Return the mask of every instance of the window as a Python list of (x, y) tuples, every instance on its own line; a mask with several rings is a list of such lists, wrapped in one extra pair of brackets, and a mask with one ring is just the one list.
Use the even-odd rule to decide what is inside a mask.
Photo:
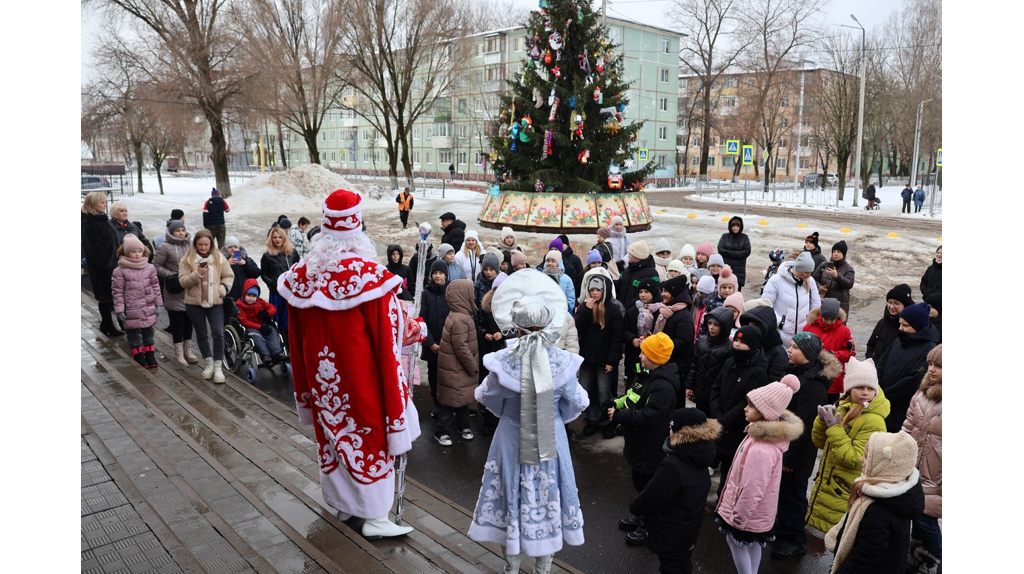
[(360, 138), (364, 141), (366, 141), (370, 139), (370, 131), (367, 127), (362, 130), (362, 138)]
[(782, 128), (788, 128), (789, 125), (788, 118), (781, 118), (780, 120), (780, 124)]
[(699, 137), (693, 137), (691, 142), (693, 147), (700, 147), (701, 145), (701, 138)]
[(784, 158), (777, 158), (776, 161), (776, 168), (779, 169), (784, 169), (786, 166), (786, 159)]
[(323, 131), (322, 134), (322, 141), (327, 141), (327, 137), (328, 137), (327, 131)]
[(801, 158), (799, 161), (799, 165), (800, 169), (809, 169), (809, 163), (810, 159), (808, 158)]
[(667, 138), (667, 131), (668, 131), (666, 126), (662, 126), (658, 128), (659, 140), (664, 142)]
[(330, 141), (335, 141), (335, 138), (336, 132), (332, 130), (330, 133)]
[(467, 156), (467, 152), (459, 152), (457, 158), (458, 156), (458, 164), (460, 165), (464, 165), (466, 164)]
[(467, 126), (465, 125), (460, 125), (458, 130), (459, 138), (461, 138), (465, 139), (467, 136)]
[(420, 163), (420, 152), (418, 151), (414, 151), (413, 154), (413, 162), (416, 163)]
[(446, 137), (449, 135), (448, 124), (446, 123), (438, 123), (434, 125), (434, 132), (436, 136), (442, 137)]
[(420, 129), (418, 126), (412, 128), (412, 138), (415, 139), (420, 139)]
[(737, 107), (738, 103), (738, 96), (722, 96), (721, 103), (723, 108), (733, 108)]
[(485, 67), (485, 81), (502, 81), (506, 79), (505, 68), (503, 64), (497, 64), (495, 65), (490, 65)]
[(664, 155), (659, 155), (657, 164), (659, 168), (664, 168), (666, 165), (666, 156)]
[(660, 70), (661, 82), (666, 84), (669, 83), (669, 71), (666, 67)]
[(433, 127), (429, 125), (426, 129), (426, 131), (425, 138), (429, 140), (433, 137)]
[(685, 110), (689, 109), (689, 105), (690, 99), (689, 97), (678, 98), (677, 104), (679, 110)]
[(523, 51), (524, 39), (520, 37), (518, 37), (513, 40), (513, 50), (517, 52)]
[(467, 113), (468, 109), (468, 104), (466, 98), (460, 98), (457, 103), (457, 107), (458, 113), (463, 114)]
[(428, 150), (428, 152), (425, 152), (425, 162), (426, 164), (430, 164), (431, 162), (431, 154)]
[(800, 141), (800, 146), (804, 148), (809, 147), (809, 136), (801, 136)]
[(321, 152), (321, 161), (326, 161), (327, 157), (327, 156), (326, 152)]
[(707, 165), (712, 168), (715, 164), (715, 156), (710, 156), (709, 154), (708, 158), (708, 162)]
[(728, 167), (730, 168), (735, 166), (735, 161), (734, 157), (730, 155), (731, 156), (723, 156), (721, 160), (721, 167)]
[(726, 88), (736, 88), (738, 85), (738, 79), (735, 77), (728, 77), (724, 79), (723, 86)]
[(689, 122), (689, 118), (683, 117), (681, 117), (677, 119), (677, 127), (680, 128), (685, 128), (688, 126)]
[(699, 156), (694, 156), (692, 157), (691, 158), (691, 165), (694, 166), (698, 166), (700, 160)]
[(438, 152), (438, 159), (439, 163), (444, 164), (451, 164), (452, 154), (449, 150), (448, 152)]
[(779, 141), (778, 147), (781, 148), (786, 148), (788, 147), (788, 143), (787, 139), (783, 138), (782, 137)]
[(336, 152), (331, 152), (331, 161), (334, 162), (336, 161)]
[(666, 39), (662, 39), (661, 41), (662, 53), (665, 54), (670, 54), (670, 41)]
[(481, 98), (475, 98), (474, 101), (474, 111), (478, 112), (482, 112), (484, 110), (483, 99)]
[(810, 127), (811, 125), (811, 120), (810, 116), (806, 115), (802, 118), (802, 125), (806, 127)]
[(501, 48), (501, 38), (497, 36), (493, 37), (490, 37), (485, 40), (485, 52), (490, 53), (499, 51)]
[(788, 107), (789, 105), (789, 98), (787, 97), (782, 97), (780, 103), (781, 107)]
[(668, 111), (668, 99), (666, 98), (660, 98), (659, 101), (659, 110), (662, 111)]
[(474, 164), (478, 165), (482, 163), (482, 156), (481, 152), (475, 152), (474, 155)]
[(688, 85), (688, 78), (679, 78), (679, 89), (684, 90), (682, 89), (687, 89)]
[(366, 163), (368, 160), (369, 156), (367, 151), (363, 151), (362, 154), (362, 162)]

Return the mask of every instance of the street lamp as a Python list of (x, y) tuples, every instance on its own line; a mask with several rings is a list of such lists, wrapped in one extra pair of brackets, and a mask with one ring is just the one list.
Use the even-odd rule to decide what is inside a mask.
[(851, 18), (856, 22), (862, 33), (861, 58), (861, 72), (858, 117), (857, 152), (856, 163), (854, 170), (854, 191), (853, 206), (857, 208), (859, 196), (857, 186), (858, 174), (863, 158), (863, 122), (866, 72), (866, 32), (864, 28), (857, 19), (855, 15), (851, 14)]
[(924, 104), (931, 101), (934, 101), (934, 98), (921, 101), (917, 109), (913, 155), (912, 170), (911, 176), (912, 180), (911, 187), (916, 187), (917, 181), (919, 141), (921, 125), (921, 118)]

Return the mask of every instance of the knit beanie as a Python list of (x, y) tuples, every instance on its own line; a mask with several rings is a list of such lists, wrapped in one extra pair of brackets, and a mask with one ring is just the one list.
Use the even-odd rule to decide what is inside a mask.
[(793, 272), (814, 272), (814, 263), (813, 258), (809, 252), (803, 251), (796, 259), (793, 268)]
[(787, 374), (778, 382), (774, 382), (749, 392), (747, 396), (751, 402), (767, 421), (777, 421), (788, 406), (794, 393), (800, 389), (800, 381), (795, 375)]
[(646, 259), (650, 256), (650, 250), (647, 244), (644, 240), (640, 240), (631, 244), (627, 250), (628, 254), (633, 256), (642, 261)]
[(616, 215), (611, 218), (609, 225), (612, 226), (624, 223), (623, 218), (620, 216)]
[(660, 300), (661, 287), (659, 282), (653, 278), (648, 277), (639, 282), (637, 288), (638, 290), (646, 290), (654, 296), (656, 301)]
[(674, 348), (674, 344), (671, 338), (662, 332), (660, 332), (644, 339), (640, 347), (642, 352), (653, 362), (659, 365), (663, 365), (669, 361)]
[(438, 250), (438, 257), (442, 259), (450, 252), (454, 251), (453, 246), (447, 243), (442, 243)]
[(679, 277), (673, 278), (661, 283), (660, 286), (661, 290), (669, 292), (673, 299), (674, 303), (682, 301), (676, 299), (684, 294), (688, 295), (689, 285), (689, 280), (685, 277), (681, 276)]
[(865, 451), (862, 478), (867, 479), (874, 479), (892, 483), (905, 481), (914, 471), (917, 463), (918, 446), (916, 440), (905, 431), (895, 433), (877, 432), (870, 435)]
[(506, 252), (501, 250), (494, 246), (489, 246), (483, 250), (483, 254), (492, 254), (498, 259), (499, 263), (504, 259)]
[(431, 264), (430, 270), (430, 274), (432, 278), (434, 272), (440, 272), (444, 273), (446, 278), (448, 277), (448, 264), (439, 258)]
[(760, 348), (762, 336), (761, 330), (757, 327), (752, 325), (744, 325), (738, 330), (734, 336), (734, 339), (742, 341), (752, 350), (756, 350)]
[(682, 262), (678, 259), (674, 259), (669, 263), (668, 268), (667, 266), (668, 271), (674, 271), (678, 272), (682, 274), (687, 274), (686, 268)]
[(663, 237), (656, 242), (654, 249), (654, 253), (656, 254), (664, 252), (668, 252), (671, 253), (671, 247), (667, 239)]
[(814, 232), (805, 238), (805, 242), (812, 242), (815, 247), (819, 247), (819, 232)]
[(606, 226), (605, 227), (601, 227), (597, 229), (597, 235), (605, 239), (611, 238), (612, 233), (610, 227)]
[[(694, 276), (698, 279), (705, 277), (711, 277), (711, 273), (705, 268), (698, 268), (692, 269), (690, 271), (691, 280)], [(714, 279), (712, 276), (712, 282)]]
[(514, 268), (518, 265), (528, 263), (527, 257), (521, 251), (517, 250), (511, 250), (511, 263)]
[(841, 305), (837, 299), (833, 298), (825, 298), (821, 300), (820, 314), (822, 318), (827, 318), (836, 319), (839, 317)]
[(602, 259), (600, 253), (595, 249), (593, 249), (588, 252), (586, 262), (587, 266), (596, 263), (601, 263)]
[(254, 295), (258, 297), (260, 293), (260, 290), (258, 285), (254, 285), (247, 290), (245, 291), (245, 295), (249, 295), (250, 294)]
[(211, 196), (219, 196), (220, 194), (220, 193), (216, 188), (212, 188), (211, 192)]
[(185, 224), (178, 219), (174, 219), (169, 222), (167, 227), (167, 231), (173, 234), (174, 231), (178, 229), (185, 229)]
[(840, 242), (835, 243), (832, 247), (832, 251), (838, 250), (843, 254), (844, 258), (847, 256), (848, 248), (847, 243), (843, 240), (838, 241)]
[(912, 289), (906, 284), (900, 284), (887, 291), (886, 298), (887, 301), (891, 299), (896, 300), (903, 304), (906, 308), (914, 304), (912, 297)]
[(607, 291), (606, 290), (606, 284), (603, 276), (599, 275), (592, 275), (588, 281), (587, 286), (587, 294), (592, 289), (597, 289), (603, 292)]
[(232, 246), (236, 247), (240, 247), (240, 243), (237, 237), (233, 236), (227, 236), (224, 243), (223, 247), (227, 248)]
[(696, 253), (694, 247), (690, 244), (685, 244), (681, 250), (679, 260), (686, 256), (695, 257)]
[(715, 291), (716, 286), (714, 278), (709, 275), (707, 275), (700, 278), (697, 285), (697, 291), (703, 294), (707, 294), (711, 293)]
[(870, 387), (878, 391), (878, 378), (876, 368), (873, 359), (867, 359), (860, 361), (852, 357), (846, 365), (845, 375), (843, 380), (844, 384), (844, 393), (858, 387)]
[(707, 423), (707, 416), (700, 410), (696, 408), (679, 408), (673, 412), (670, 422), (670, 432), (677, 432), (685, 427), (694, 427)]
[(771, 307), (773, 306), (771, 300), (766, 298), (757, 298), (759, 299), (754, 299), (744, 302), (743, 308), (744, 312), (746, 312), (757, 307), (764, 306)]
[(552, 250), (547, 252), (544, 256), (545, 260), (545, 268), (546, 266), (546, 261), (550, 259), (555, 260), (557, 264), (562, 264), (563, 257), (561, 251), (557, 250)]
[[(741, 292), (736, 292), (726, 298), (723, 303), (723, 307), (738, 309), (740, 315), (744, 312), (744, 298)], [(736, 319), (737, 327), (739, 315), (737, 315)]]
[(286, 230), (291, 228), (292, 224), (289, 219), (284, 219), (279, 222), (280, 229), (281, 228)]
[(905, 320), (916, 331), (921, 331), (927, 328), (930, 324), (930, 306), (926, 303), (922, 302), (917, 304), (906, 307), (898, 316)]
[(710, 258), (714, 250), (712, 245), (709, 241), (705, 241), (697, 246), (696, 252), (701, 253)]
[[(735, 292), (739, 292), (739, 283), (737, 277), (730, 266), (724, 266), (720, 272), (718, 284), (720, 288), (724, 284), (730, 284), (734, 286)], [(720, 257), (718, 254), (712, 257)]]
[(507, 274), (501, 271), (492, 282), (491, 290), (496, 290), (504, 281), (504, 280), (508, 278)]
[(711, 254), (707, 263), (708, 269), (713, 265), (725, 266), (723, 257), (719, 254)]
[(140, 250), (144, 250), (145, 248), (143, 244), (134, 234), (129, 233), (125, 235), (123, 242), (123, 251), (125, 255), (129, 254), (133, 250), (139, 249)]
[(176, 220), (180, 220), (184, 215), (184, 214), (183, 210), (175, 208), (171, 212), (170, 218)]
[(505, 238), (511, 236), (515, 240), (515, 236), (513, 230), (509, 227), (503, 227), (501, 230), (501, 241), (503, 242)]
[(822, 340), (815, 334), (807, 331), (803, 331), (796, 334), (792, 339), (808, 361), (814, 361), (818, 357), (822, 350)]
[(940, 318), (942, 311), (941, 292), (935, 292), (925, 297), (924, 301), (932, 307), (938, 311)]
[(769, 259), (777, 264), (782, 262), (784, 258), (785, 254), (782, 248), (775, 248), (769, 252)]
[(478, 232), (475, 230), (467, 230), (464, 235), (464, 239), (473, 239), (477, 241), (479, 244), (479, 239)]
[(553, 248), (557, 249), (559, 253), (560, 252), (564, 251), (564, 244), (560, 238), (557, 237), (551, 241), (549, 245), (549, 250)]
[(488, 253), (483, 256), (481, 263), (481, 270), (490, 267), (496, 271), (500, 270), (500, 262), (498, 257), (491, 253)]

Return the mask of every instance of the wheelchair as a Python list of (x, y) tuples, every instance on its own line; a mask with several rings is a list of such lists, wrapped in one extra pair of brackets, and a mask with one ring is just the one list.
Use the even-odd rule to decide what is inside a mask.
[[(244, 378), (251, 384), (255, 382), (257, 370), (262, 367), (272, 370), (279, 368), (282, 375), (287, 376), (291, 375), (290, 357), (265, 365), (255, 351), (255, 345), (251, 337), (260, 335), (250, 335), (235, 315), (225, 316), (224, 341), (224, 364), (225, 368)], [(282, 349), (286, 349), (286, 342), (277, 327), (276, 322), (272, 323), (282, 344)]]

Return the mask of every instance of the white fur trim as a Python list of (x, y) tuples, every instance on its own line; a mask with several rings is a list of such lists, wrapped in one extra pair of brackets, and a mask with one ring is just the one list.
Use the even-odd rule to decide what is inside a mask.
[(343, 217), (358, 213), (360, 212), (363, 204), (363, 196), (355, 192), (350, 192), (358, 198), (358, 201), (355, 206), (345, 210), (332, 210), (327, 207), (327, 197), (322, 202), (322, 210), (324, 214), (330, 217), (335, 218)]
[(322, 220), (321, 232), (325, 234), (341, 240), (350, 239), (357, 236), (362, 233), (361, 225), (358, 227), (345, 231), (336, 230), (323, 224), (326, 220)]
[(380, 298), (397, 289), (402, 284), (402, 278), (395, 275), (376, 288), (362, 292), (356, 296), (340, 300), (327, 297), (322, 291), (316, 290), (310, 298), (301, 298), (293, 294), (284, 282), (285, 274), (281, 274), (278, 281), (278, 293), (292, 306), (298, 308), (306, 308), (315, 307), (327, 310), (345, 310), (353, 308), (363, 303)]
[[(916, 467), (906, 480), (896, 483), (890, 483), (886, 482), (875, 484), (865, 484), (861, 492), (873, 498), (893, 498), (909, 491), (915, 485), (919, 482), (920, 474)], [(857, 478), (855, 482), (866, 479), (862, 476)]]

